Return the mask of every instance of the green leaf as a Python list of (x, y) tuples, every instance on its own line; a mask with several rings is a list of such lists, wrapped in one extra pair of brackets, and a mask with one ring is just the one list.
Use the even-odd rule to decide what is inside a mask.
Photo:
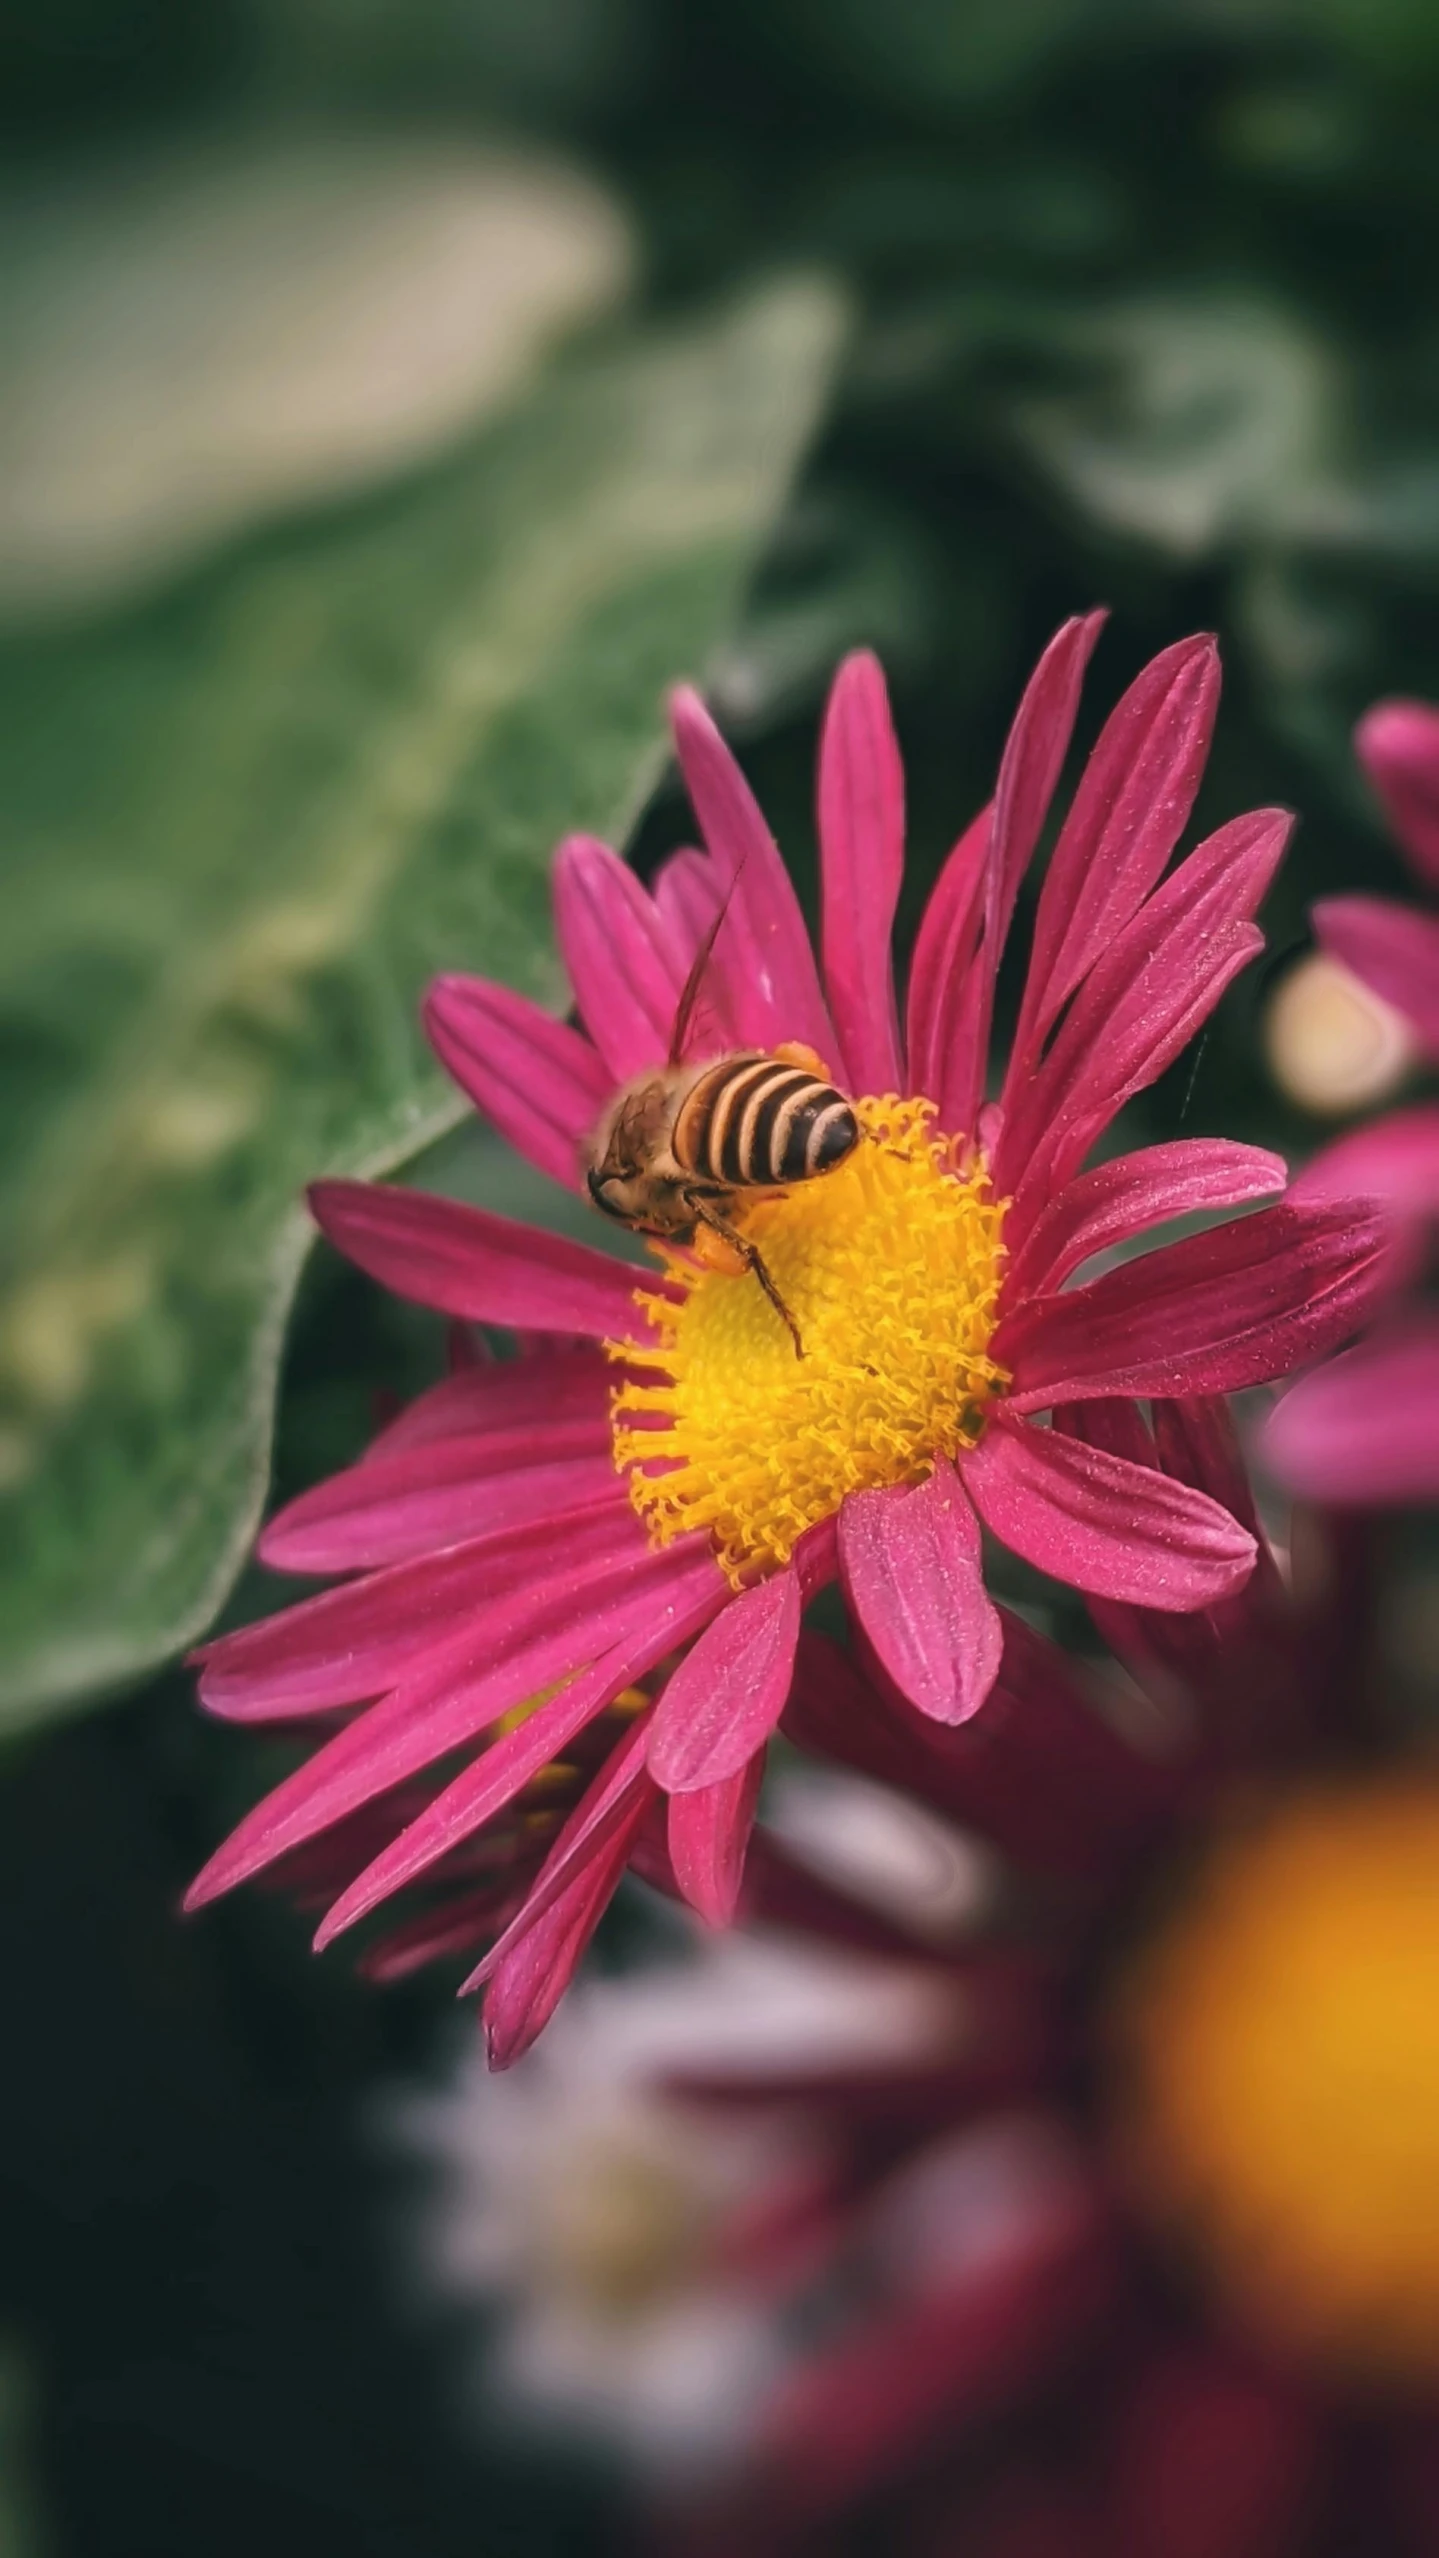
[(0, 796), (11, 838), (0, 974), (0, 1188), (6, 1261), (0, 1285), (0, 1700), (15, 1725), (146, 1670), (200, 1631), (225, 1596), (254, 1531), (267, 1475), (277, 1359), (308, 1232), (298, 1194), (317, 1172), (389, 1168), (435, 1137), (462, 1113), (418, 1038), (416, 997), (437, 966), (471, 967), (558, 1001), (548, 922), (547, 856), (565, 829), (623, 832), (658, 769), (663, 685), (700, 669), (722, 632), (818, 407), (836, 350), (839, 313), (826, 290), (799, 282), (682, 331), (570, 356), (514, 412), (424, 481), (264, 541), (105, 628), (0, 649)]

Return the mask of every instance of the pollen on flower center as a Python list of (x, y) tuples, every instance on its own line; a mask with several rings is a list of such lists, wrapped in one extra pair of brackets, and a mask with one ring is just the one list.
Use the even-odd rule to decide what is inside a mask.
[(802, 1338), (803, 1358), (755, 1277), (703, 1271), (676, 1253), (661, 1254), (681, 1295), (639, 1298), (661, 1341), (660, 1360), (628, 1343), (611, 1345), (615, 1355), (647, 1372), (615, 1394), (614, 1451), (636, 1506), (661, 1542), (688, 1531), (708, 1529), (721, 1562), (735, 1584), (786, 1561), (801, 1535), (858, 1489), (922, 1481), (935, 1460), (977, 1440), (987, 1402), (1005, 1378), (987, 1353), (997, 1314), (1003, 1204), (993, 1201), (984, 1167), (956, 1172), (950, 1142), (935, 1135), (932, 1103), (888, 1097), (855, 1103), (865, 1139), (834, 1172), (743, 1207), (737, 1222), (760, 1251)]
[(1142, 2196), (1168, 2225), (1198, 2241), (1224, 2295), (1269, 2339), (1322, 2362), (1397, 2378), (1439, 2376), (1439, 1785), (1409, 1783), (1305, 1796), (1214, 1859), (1198, 1893), (1138, 1963), (1119, 2014), (1127, 2090), (1120, 2120)]

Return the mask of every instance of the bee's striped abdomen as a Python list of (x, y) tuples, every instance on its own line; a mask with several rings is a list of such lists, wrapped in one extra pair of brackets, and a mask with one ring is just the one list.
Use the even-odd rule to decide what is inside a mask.
[(800, 1068), (772, 1058), (750, 1054), (720, 1061), (692, 1088), (677, 1118), (672, 1142), (676, 1157), (688, 1172), (726, 1188), (776, 1187), (802, 1181), (836, 1166), (859, 1141), (859, 1126), (851, 1106), (837, 1090)]

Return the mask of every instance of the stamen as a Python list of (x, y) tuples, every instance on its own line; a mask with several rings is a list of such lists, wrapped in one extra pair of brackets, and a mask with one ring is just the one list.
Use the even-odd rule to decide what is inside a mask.
[(857, 1489), (922, 1481), (936, 1460), (978, 1440), (988, 1403), (1008, 1380), (987, 1352), (997, 1315), (1004, 1204), (993, 1199), (983, 1161), (957, 1170), (953, 1143), (934, 1133), (934, 1104), (888, 1096), (855, 1104), (866, 1139), (833, 1173), (737, 1208), (736, 1225), (758, 1248), (805, 1345), (803, 1359), (756, 1278), (704, 1271), (685, 1255), (655, 1247), (680, 1297), (643, 1291), (637, 1299), (659, 1338), (660, 1352), (612, 1342), (610, 1355), (645, 1373), (615, 1390), (614, 1455), (657, 1542), (706, 1528), (734, 1585), (785, 1563), (801, 1535)]

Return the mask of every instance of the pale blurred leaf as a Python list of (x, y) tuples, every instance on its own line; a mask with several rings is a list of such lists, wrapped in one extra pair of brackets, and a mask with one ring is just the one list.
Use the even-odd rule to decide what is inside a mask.
[(0, 413), (0, 611), (63, 611), (136, 586), (287, 504), (359, 488), (442, 449), (516, 390), (558, 333), (611, 307), (629, 276), (630, 246), (618, 208), (592, 183), (561, 162), (373, 131), (259, 132), (216, 143), (165, 146), (108, 160), (47, 163), (0, 194), (0, 339), (7, 350)]
[(264, 1490), (277, 1353), (307, 1231), (297, 1193), (317, 1171), (392, 1165), (451, 1124), (460, 1109), (418, 1040), (415, 998), (436, 966), (471, 966), (555, 998), (545, 890), (548, 850), (566, 827), (622, 831), (657, 763), (663, 684), (708, 660), (818, 407), (836, 347), (838, 316), (829, 294), (808, 284), (776, 289), (705, 325), (564, 361), (518, 411), (425, 481), (270, 539), (122, 622), (0, 653), (0, 797), (11, 836), (0, 952), (0, 1187), (7, 1268), (0, 1294), (1, 1459), (11, 1488), (0, 1536), (0, 1677), (13, 1721), (143, 1670), (197, 1632), (224, 1596), (252, 1533)]

